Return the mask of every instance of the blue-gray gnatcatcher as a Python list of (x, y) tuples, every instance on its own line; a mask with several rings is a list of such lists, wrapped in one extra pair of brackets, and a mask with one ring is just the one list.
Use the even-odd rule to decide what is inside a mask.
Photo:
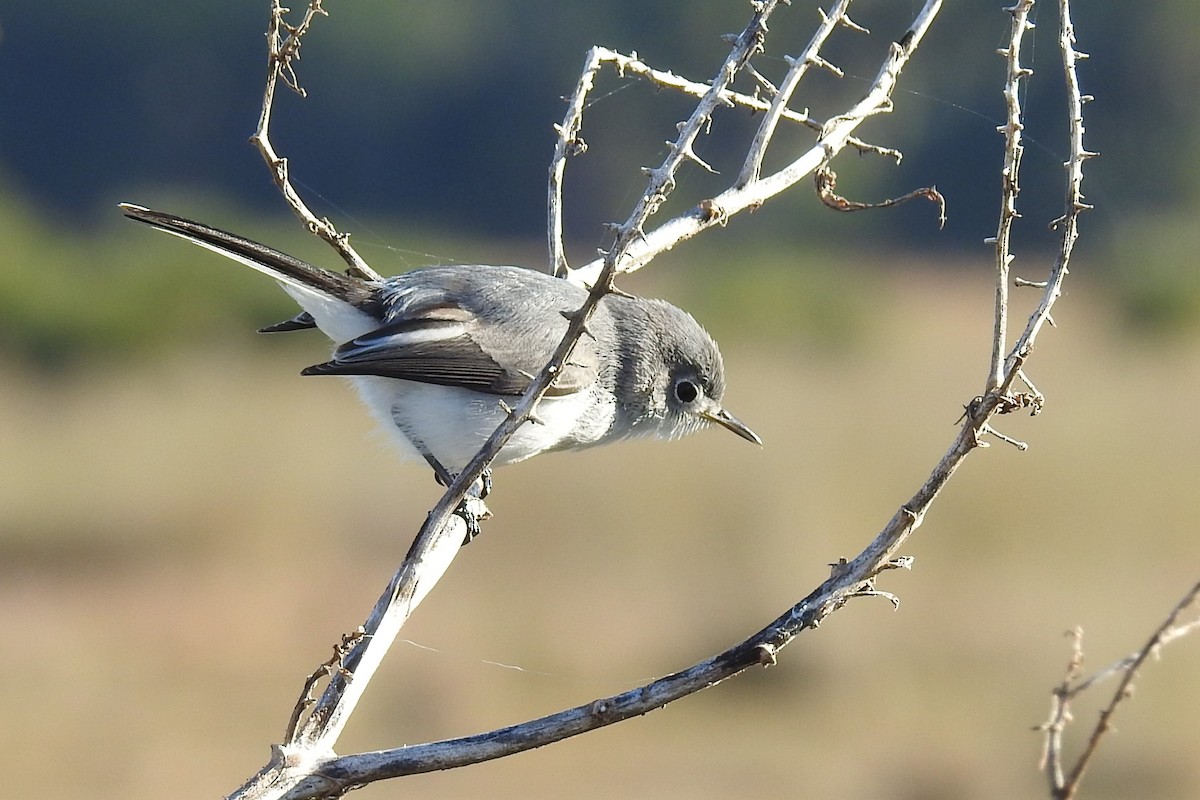
[[(242, 237), (175, 216), (124, 203), (125, 215), (234, 259), (276, 279), (306, 313), (264, 331), (317, 327), (338, 345), (330, 361), (307, 368), (303, 375), (350, 375), (374, 416), (396, 434), (406, 456), (424, 458), (444, 481), (461, 471), (507, 414), (502, 399), (518, 397), (548, 361), (567, 329), (569, 316), (580, 308), (588, 295), (583, 288), (543, 273), (515, 267), (458, 265), (418, 269), (374, 282), (316, 267)], [(635, 436), (677, 438), (713, 422), (759, 445), (760, 437), (721, 406), (725, 385), (722, 359), (714, 340), (690, 315), (663, 301), (610, 294), (602, 299), (569, 360), (537, 407), (537, 423), (523, 425), (499, 451), (495, 464), (513, 463), (547, 451), (585, 448)]]

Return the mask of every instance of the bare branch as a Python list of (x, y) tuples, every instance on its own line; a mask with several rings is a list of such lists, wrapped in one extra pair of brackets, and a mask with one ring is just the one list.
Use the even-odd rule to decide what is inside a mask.
[[(1038, 729), (1046, 732), (1040, 768), (1046, 771), (1052, 795), (1057, 800), (1068, 800), (1074, 796), (1102, 738), (1111, 728), (1111, 720), (1119, 705), (1132, 695), (1132, 685), (1141, 667), (1151, 655), (1157, 655), (1166, 644), (1200, 629), (1200, 617), (1185, 623), (1178, 623), (1180, 615), (1200, 599), (1200, 583), (1196, 583), (1183, 597), (1140, 649), (1082, 680), (1078, 680), (1083, 663), (1082, 632), (1078, 627), (1072, 631), (1073, 652), (1062, 683), (1053, 691), (1050, 717)], [(1100, 713), (1083, 752), (1068, 774), (1064, 774), (1062, 740), (1066, 725), (1073, 719), (1069, 705), (1079, 694), (1116, 675), (1121, 675), (1121, 680), (1110, 701)]]
[(562, 197), (562, 187), (567, 158), (585, 152), (587, 147), (580, 133), (584, 104), (587, 96), (594, 84), (595, 77), (602, 65), (606, 51), (602, 48), (594, 47), (589, 52), (574, 92), (568, 100), (568, 108), (563, 124), (556, 126), (557, 140), (555, 152), (551, 162), (548, 193), (548, 242), (550, 249), (550, 272), (557, 276), (565, 276), (569, 270), (563, 242)]
[[(304, 763), (310, 774), (280, 797), (296, 800), (338, 795), (358, 785), (385, 779), (470, 765), (529, 750), (644, 714), (756, 666), (771, 666), (778, 651), (802, 631), (814, 627), (853, 596), (880, 596), (895, 602), (895, 596), (875, 589), (871, 579), (862, 580), (843, 562), (833, 568), (833, 576), (800, 602), (753, 636), (709, 659), (640, 687), (524, 723), (468, 737), (346, 756), (327, 755)], [(881, 562), (876, 572), (910, 567), (910, 559)], [(290, 752), (279, 750), (272, 762), (277, 771), (286, 771)]]
[(680, 124), (678, 137), (670, 144), (670, 151), (660, 167), (646, 170), (650, 179), (646, 189), (626, 221), (615, 228), (616, 237), (614, 244), (603, 256), (601, 273), (608, 275), (605, 282), (611, 284), (612, 277), (620, 264), (627, 260), (634, 243), (644, 238), (644, 224), (658, 209), (675, 187), (675, 174), (684, 162), (696, 159), (694, 149), (695, 140), (708, 128), (713, 113), (722, 102), (722, 94), (733, 81), (740, 70), (753, 56), (762, 51), (767, 31), (767, 22), (781, 0), (761, 0), (754, 5), (754, 13), (749, 23), (735, 39), (731, 51), (710, 83), (709, 88), (686, 121)]
[(272, 0), (271, 16), (267, 33), (268, 49), (268, 70), (259, 122), (255, 132), (250, 138), (271, 170), (273, 179), (289, 205), (308, 230), (329, 243), (348, 265), (348, 272), (368, 280), (379, 280), (380, 276), (363, 260), (349, 243), (349, 234), (340, 234), (327, 218), (318, 219), (304, 202), (291, 184), (287, 159), (277, 155), (269, 138), (269, 128), (276, 87), (280, 80), (303, 97), (306, 93), (300, 86), (294, 70), (294, 62), (299, 60), (302, 40), (317, 15), (328, 15), (322, 7), (322, 0), (310, 0), (300, 24), (293, 26), (287, 23), (283, 17), (290, 10), (281, 6), (280, 0)]
[(1063, 215), (1051, 223), (1051, 228), (1060, 231), (1060, 247), (1056, 262), (1052, 269), (1040, 302), (1028, 321), (1025, 329), (1006, 359), (1004, 372), (1015, 376), (1014, 367), (1019, 367), (1029, 353), (1042, 326), (1047, 323), (1052, 325), (1051, 308), (1061, 294), (1061, 286), (1068, 272), (1068, 266), (1078, 234), (1079, 214), (1093, 207), (1083, 202), (1082, 183), (1084, 162), (1099, 155), (1085, 149), (1083, 142), (1084, 124), (1082, 108), (1093, 97), (1081, 94), (1077, 72), (1077, 61), (1087, 56), (1074, 50), (1075, 36), (1070, 14), (1069, 0), (1059, 0), (1061, 25), (1060, 40), (1067, 93), (1066, 101), (1069, 118), (1069, 159), (1063, 164), (1067, 171), (1066, 206)]
[[(851, 0), (837, 0), (830, 14), (820, 10), (821, 23), (800, 56), (789, 60), (790, 69), (772, 98), (771, 105), (761, 122), (750, 147), (742, 169), (734, 185), (745, 186), (759, 178), (763, 159), (780, 120), (784, 114), (793, 94), (811, 65), (819, 65), (827, 68), (832, 65), (819, 56), (819, 50), (835, 29), (849, 19), (847, 15)], [(865, 33), (869, 32), (857, 25), (850, 25), (852, 29)]]
[(751, 52), (760, 46), (766, 20), (777, 2), (760, 3), (751, 21), (725, 61), (709, 95), (701, 101), (688, 124), (684, 126), (668, 160), (673, 165), (652, 175), (650, 188), (622, 228), (584, 305), (572, 317), (566, 334), (550, 360), (473, 459), (453, 481), (428, 516), (399, 569), (380, 598), (344, 661), (307, 718), (297, 726), (291, 742), (276, 749), (272, 762), (230, 797), (243, 798), (281, 797), (291, 791), (313, 768), (316, 760), (328, 756), (371, 677), (412, 611), (445, 571), (463, 539), (462, 521), (452, 513), (513, 433), (535, 416), (535, 407), (568, 360), (600, 300), (611, 291), (617, 264), (666, 188), (664, 181), (690, 152), (690, 144), (719, 100), (719, 86), (726, 86)]
[[(715, 197), (707, 199), (687, 212), (670, 220), (653, 230), (641, 233), (628, 245), (619, 267), (619, 272), (631, 272), (643, 266), (659, 254), (711, 227), (722, 224), (739, 212), (759, 207), (768, 199), (794, 185), (846, 147), (853, 132), (866, 119), (891, 110), (891, 96), (903, 67), (919, 45), (941, 6), (941, 0), (926, 0), (901, 42), (891, 44), (886, 58), (865, 96), (846, 112), (826, 122), (816, 144), (792, 162), (769, 176), (757, 178), (743, 186), (733, 186)], [(571, 280), (587, 285), (593, 285), (604, 261), (600, 258), (569, 273)], [(666, 163), (658, 172), (661, 179), (670, 168)]]
[(1020, 95), (1020, 81), (1032, 75), (1032, 71), (1020, 66), (1021, 45), (1025, 33), (1035, 27), (1028, 20), (1029, 13), (1034, 4), (1033, 0), (1017, 0), (1014, 6), (1007, 9), (1013, 15), (1008, 46), (998, 52), (1006, 58), (1007, 76), (1004, 92), (1006, 107), (1006, 123), (997, 129), (1005, 136), (1004, 162), (1001, 172), (1002, 186), (1001, 208), (997, 233), (993, 240), (996, 252), (995, 322), (991, 360), (985, 391), (994, 391), (1003, 381), (1003, 361), (1006, 347), (1009, 281), (1009, 269), (1013, 257), (1011, 253), (1011, 232), (1013, 224), (1018, 215), (1016, 209), (1021, 156), (1023, 152)]
[[(548, 191), (548, 240), (550, 251), (551, 273), (565, 277), (569, 272), (563, 239), (563, 210), (562, 199), (564, 172), (568, 158), (586, 152), (587, 145), (581, 134), (583, 109), (587, 96), (593, 88), (596, 75), (604, 65), (612, 65), (620, 75), (631, 75), (648, 80), (659, 86), (701, 99), (709, 93), (711, 85), (690, 81), (671, 72), (654, 69), (638, 58), (636, 53), (627, 55), (602, 47), (594, 47), (589, 52), (574, 91), (567, 101), (567, 111), (561, 124), (555, 126), (556, 148), (551, 164)], [(760, 112), (770, 111), (774, 105), (757, 97), (726, 89), (719, 92), (719, 99), (724, 105), (741, 107)], [(780, 106), (776, 112), (779, 118), (821, 132), (823, 125), (806, 114)], [(851, 136), (846, 144), (862, 153), (873, 153), (900, 161), (902, 156), (897, 150), (867, 143)], [(765, 87), (770, 95), (775, 96), (778, 90), (747, 63), (743, 67)], [(866, 33), (865, 29), (848, 22), (848, 17), (842, 15), (843, 24)]]

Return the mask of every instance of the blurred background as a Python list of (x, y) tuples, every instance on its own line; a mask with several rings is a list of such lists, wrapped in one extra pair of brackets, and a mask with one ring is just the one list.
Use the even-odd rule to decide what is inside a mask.
[[(57, 2), (0, 9), (0, 651), (10, 668), (0, 690), (0, 766), (12, 797), (212, 797), (227, 794), (266, 760), (305, 676), (364, 618), (439, 491), (424, 468), (397, 463), (344, 384), (297, 374), (329, 351), (317, 333), (262, 338), (253, 329), (294, 313), (286, 297), (262, 277), (120, 218), (116, 203), (134, 201), (227, 227), (333, 268), (338, 260), (295, 223), (248, 139), (261, 102), (268, 3)], [(767, 440), (761, 451), (723, 433), (540, 459), (500, 471), (490, 521), (406, 630), (339, 745), (342, 753), (469, 734), (610, 695), (703, 658), (760, 628), (828, 576), (828, 562), (857, 553), (925, 478), (955, 434), (955, 418), (984, 382), (991, 326), (990, 248), (999, 188), (1003, 3), (948, 4), (902, 79), (895, 110), (860, 129), (866, 140), (904, 150), (902, 165), (848, 151), (835, 162), (841, 194), (868, 202), (935, 184), (950, 204), (945, 231), (927, 203), (856, 215), (824, 210), (804, 186), (624, 280), (625, 290), (665, 297), (693, 311), (722, 343), (731, 382), (726, 404)], [(374, 786), (360, 796), (736, 798), (767, 790), (795, 797), (1000, 798), (1045, 796), (1036, 732), (1071, 651), (1062, 631), (1081, 625), (1090, 669), (1138, 647), (1200, 573), (1195, 483), (1200, 470), (1200, 295), (1197, 152), (1200, 7), (1188, 1), (1129, 6), (1095, 0), (1075, 5), (1087, 106), (1087, 198), (1094, 203), (1066, 291), (1028, 369), (1049, 402), (1042, 416), (999, 419), (1003, 432), (1032, 443), (1027, 453), (1000, 444), (972, 455), (907, 547), (916, 569), (881, 581), (903, 602), (856, 601), (784, 651), (779, 662), (638, 720), (500, 762)], [(309, 99), (280, 94), (273, 136), (303, 195), (385, 275), (427, 263), (513, 263), (545, 268), (545, 180), (557, 122), (589, 45), (636, 51), (652, 65), (706, 81), (749, 14), (745, 2), (358, 2), (333, 2), (306, 42), (298, 72)], [(1085, 798), (1200, 796), (1200, 645), (1185, 639), (1148, 666), (1084, 785)], [(578, 265), (607, 243), (602, 223), (625, 218), (688, 103), (610, 73), (598, 82), (582, 131), (591, 148), (567, 169), (568, 253)], [(1064, 124), (1054, 6), (1042, 3), (1027, 48), (1026, 145), (1016, 273), (1037, 280), (1052, 261), (1046, 223), (1060, 214)], [(853, 15), (873, 36), (839, 32), (825, 53), (847, 76), (814, 75), (795, 101), (821, 118), (861, 93), (920, 2), (860, 3)], [(712, 195), (737, 171), (752, 116), (723, 111), (700, 153), (722, 176), (685, 169), (672, 211)], [(777, 78), (812, 33), (813, 3), (778, 11), (760, 69)], [(1111, 685), (1077, 708), (1073, 754)], [(811, 137), (792, 131), (771, 156), (777, 165)], [(1037, 298), (1018, 292), (1015, 319), (1022, 320)]]

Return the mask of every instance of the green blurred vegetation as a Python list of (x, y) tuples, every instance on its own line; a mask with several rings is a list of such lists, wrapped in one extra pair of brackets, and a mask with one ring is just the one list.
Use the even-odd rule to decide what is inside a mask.
[(1113, 234), (1113, 248), (1099, 266), (1106, 272), (1124, 320), (1136, 332), (1158, 336), (1194, 332), (1200, 319), (1200, 225), (1194, 212), (1182, 211), (1124, 222)]
[(117, 361), (170, 351), (198, 335), (218, 343), (233, 324), (291, 313), (272, 285), (266, 282), (242, 282), (232, 269), (197, 268), (197, 257), (164, 237), (145, 235), (143, 230), (107, 228), (101, 233), (57, 228), (57, 219), (47, 220), (31, 213), (28, 207), (0, 194), (0, 232), (11, 267), (0, 271), (0, 352), (50, 373), (91, 363)]

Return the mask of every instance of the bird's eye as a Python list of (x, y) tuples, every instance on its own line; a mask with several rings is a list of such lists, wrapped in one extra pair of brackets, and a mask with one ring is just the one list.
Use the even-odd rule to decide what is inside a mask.
[(674, 388), (675, 395), (678, 400), (683, 403), (690, 403), (698, 398), (700, 391), (696, 384), (689, 380), (684, 379), (677, 382)]

